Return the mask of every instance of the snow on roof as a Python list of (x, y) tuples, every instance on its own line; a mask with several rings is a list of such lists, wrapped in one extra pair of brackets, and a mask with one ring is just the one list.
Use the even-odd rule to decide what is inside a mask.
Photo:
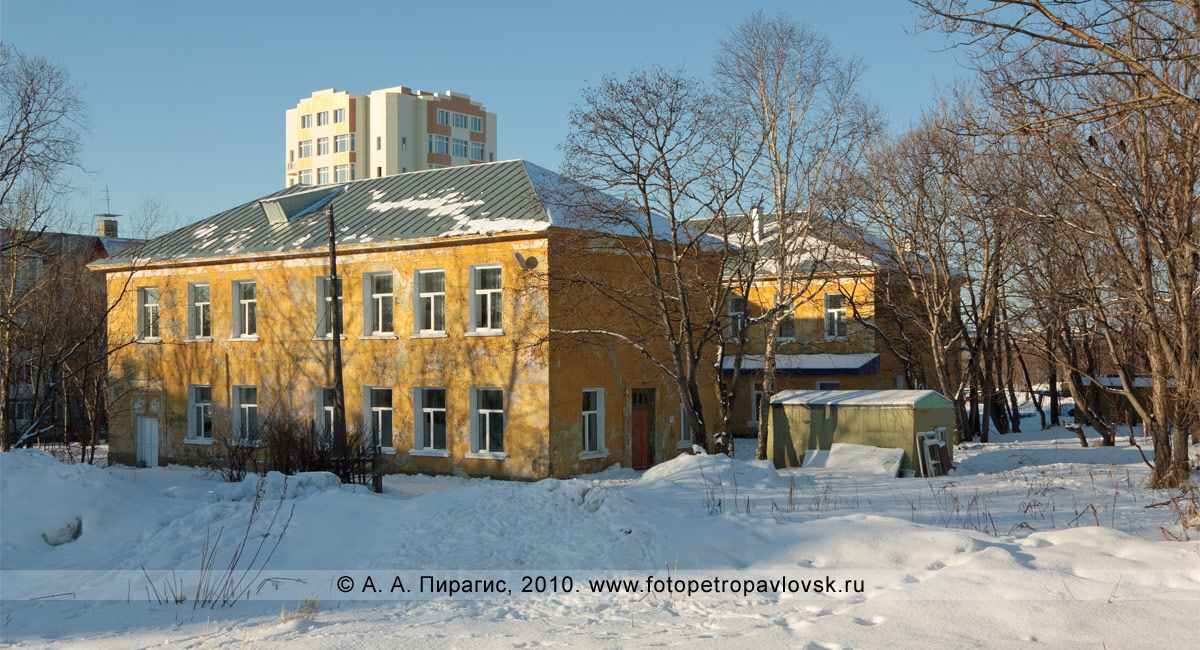
[(951, 402), (935, 391), (931, 390), (787, 390), (775, 394), (771, 399), (772, 404), (826, 405), (849, 406), (888, 407), (896, 408), (911, 407), (932, 396), (950, 406)]
[[(338, 245), (543, 231), (552, 226), (621, 235), (636, 234), (617, 220), (595, 219), (596, 208), (622, 205), (618, 200), (522, 159), (485, 164), (456, 166), (354, 181), (336, 187), (345, 191), (330, 192), (335, 186), (293, 186), (220, 213), (94, 264), (101, 267), (151, 262), (213, 258), (244, 254), (313, 251), (327, 247), (327, 222), (323, 211), (311, 209), (316, 198), (329, 197), (338, 227)], [(655, 218), (655, 233), (669, 233), (666, 220)], [(268, 219), (267, 208), (278, 208), (274, 222)]]
[[(880, 355), (876, 353), (851, 353), (849, 354), (805, 354), (775, 355), (776, 374), (810, 375), (833, 374), (873, 374), (879, 371), (878, 363)], [(763, 355), (745, 355), (742, 361), (741, 374), (750, 374), (763, 371)], [(735, 358), (728, 356), (723, 359), (723, 368), (726, 374), (732, 374)]]
[[(1122, 382), (1120, 378), (1110, 376), (1097, 378), (1094, 382), (1099, 385), (1110, 388), (1122, 388)], [(1138, 376), (1134, 378), (1134, 388), (1149, 388), (1153, 386), (1153, 378), (1146, 376)], [(1083, 377), (1082, 382), (1084, 386), (1090, 386), (1094, 381), (1087, 377)], [(1176, 388), (1176, 381), (1172, 378), (1166, 385), (1170, 388)]]

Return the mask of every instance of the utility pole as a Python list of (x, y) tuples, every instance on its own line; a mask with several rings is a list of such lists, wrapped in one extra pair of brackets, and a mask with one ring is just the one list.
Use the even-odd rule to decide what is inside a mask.
[(334, 457), (340, 460), (339, 475), (344, 482), (350, 477), (346, 463), (348, 459), (345, 400), (343, 378), (341, 340), (342, 330), (342, 315), (339, 301), (341, 294), (340, 280), (337, 274), (337, 263), (333, 206), (331, 202), (326, 208), (329, 243), (329, 294), (331, 318), (333, 355), (334, 389), (335, 394), (333, 432)]

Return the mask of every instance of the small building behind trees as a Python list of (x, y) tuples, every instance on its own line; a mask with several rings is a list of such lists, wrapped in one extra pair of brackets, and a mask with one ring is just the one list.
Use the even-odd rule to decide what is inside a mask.
[(918, 446), (917, 434), (942, 429), (952, 432), (955, 422), (954, 405), (951, 400), (933, 390), (790, 390), (777, 393), (771, 399), (768, 436), (768, 455), (777, 467), (800, 467), (807, 450), (829, 450), (833, 443), (846, 443), (904, 450), (901, 468), (922, 474), (921, 450)]

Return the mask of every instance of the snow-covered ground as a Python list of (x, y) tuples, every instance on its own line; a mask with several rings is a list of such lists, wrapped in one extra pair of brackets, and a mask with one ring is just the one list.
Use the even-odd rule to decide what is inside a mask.
[[(40, 451), (0, 453), (0, 647), (201, 648), (539, 647), (623, 648), (649, 646), (863, 648), (1012, 648), (1029, 646), (1114, 648), (1173, 647), (1195, 636), (1200, 590), (1200, 542), (1164, 541), (1164, 532), (1184, 537), (1175, 510), (1160, 505), (1173, 494), (1144, 488), (1148, 468), (1125, 439), (1114, 448), (1081, 448), (1073, 435), (1060, 428), (1006, 436), (957, 450), (952, 475), (935, 479), (897, 479), (808, 471), (779, 472), (750, 458), (753, 449), (740, 440), (735, 458), (686, 455), (642, 473), (618, 468), (574, 480), (521, 483), (447, 477), (387, 477), (382, 496), (337, 483), (325, 474), (267, 478), (255, 513), (257, 478), (229, 485), (206, 472), (186, 468), (138, 469), (61, 464)], [(230, 608), (195, 609), (193, 603), (206, 543), (219, 578), (238, 544), (248, 541), (238, 569), (249, 567), (250, 594)], [(422, 574), (438, 580), (503, 580), (510, 593), (422, 594)], [(646, 593), (647, 577), (670, 583), (724, 593)], [(624, 594), (588, 581), (629, 578), (639, 591)], [(180, 604), (155, 602), (167, 595), (171, 579), (189, 598)], [(313, 619), (294, 615), (305, 599), (320, 599)], [(816, 583), (833, 585), (844, 593), (814, 593)], [(521, 594), (526, 579), (547, 594)], [(355, 582), (349, 594), (337, 588), (343, 576)], [(408, 592), (389, 590), (397, 576)], [(380, 593), (362, 588), (369, 577)]]

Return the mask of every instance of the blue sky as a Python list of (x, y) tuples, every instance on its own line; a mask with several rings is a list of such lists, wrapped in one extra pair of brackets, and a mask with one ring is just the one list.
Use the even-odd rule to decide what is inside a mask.
[[(498, 115), (499, 158), (525, 158), (551, 169), (559, 166), (569, 110), (583, 88), (609, 73), (620, 74), (647, 63), (682, 68), (695, 75), (708, 75), (719, 39), (753, 10), (785, 11), (829, 36), (841, 55), (860, 57), (867, 65), (863, 90), (883, 106), (896, 129), (915, 119), (938, 87), (962, 75), (963, 52), (944, 49), (947, 40), (939, 33), (916, 34), (917, 16), (904, 0), (762, 2), (755, 5), (704, 0), (685, 2), (574, 2), (408, 2), (358, 1), (226, 2), (0, 0), (0, 40), (26, 53), (49, 57), (67, 69), (86, 101), (89, 127), (80, 157), (87, 172), (75, 174), (70, 210), (81, 216), (104, 210), (103, 188), (110, 187), (113, 212), (131, 215), (147, 196), (167, 205), (171, 218), (155, 230), (178, 226), (274, 191), (283, 185), (284, 110), (315, 90), (332, 87), (357, 93), (400, 84), (428, 91), (452, 90), (469, 94)], [(91, 229), (86, 218), (77, 229)]]

